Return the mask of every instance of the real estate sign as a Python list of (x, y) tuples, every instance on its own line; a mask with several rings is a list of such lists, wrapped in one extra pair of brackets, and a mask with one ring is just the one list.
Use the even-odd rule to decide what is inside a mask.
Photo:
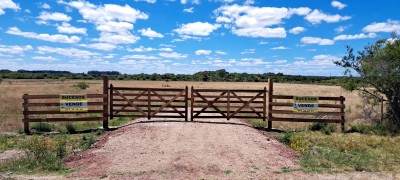
[(318, 105), (319, 99), (318, 97), (302, 96), (294, 96), (293, 102), (293, 111), (297, 113), (306, 113), (304, 112), (311, 113), (318, 113)]
[(63, 112), (87, 112), (88, 110), (87, 95), (79, 94), (61, 94), (60, 97), (60, 111)]

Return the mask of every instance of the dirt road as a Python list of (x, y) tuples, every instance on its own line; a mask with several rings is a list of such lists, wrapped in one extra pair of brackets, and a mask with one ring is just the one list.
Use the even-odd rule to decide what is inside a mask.
[[(71, 175), (67, 178), (83, 178), (130, 179), (322, 179), (391, 179), (391, 176), (376, 174), (363, 173), (319, 175), (315, 174), (306, 174), (300, 171), (296, 171), (289, 173), (282, 173), (284, 169), (291, 171), (302, 167), (298, 164), (298, 154), (284, 146), (269, 135), (255, 129), (241, 120), (231, 118), (230, 122), (225, 120), (208, 122), (151, 122), (147, 121), (132, 123), (101, 137), (94, 147), (67, 160), (67, 166), (71, 168), (80, 168), (78, 172)], [(223, 124), (219, 122), (228, 122), (231, 124)]]

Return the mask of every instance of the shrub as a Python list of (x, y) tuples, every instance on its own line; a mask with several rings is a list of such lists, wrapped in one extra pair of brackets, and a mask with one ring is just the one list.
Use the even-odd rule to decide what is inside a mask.
[(66, 77), (61, 77), (58, 79), (62, 82), (64, 82), (66, 79)]
[(40, 123), (33, 123), (31, 127), (31, 129), (35, 130), (37, 132), (51, 132), (53, 130), (54, 126), (50, 124), (46, 123), (38, 122)]
[(78, 87), (80, 89), (85, 89), (89, 88), (89, 85), (85, 82), (78, 82), (78, 83), (74, 85), (74, 87)]
[(68, 133), (73, 134), (77, 132), (75, 126), (71, 123), (67, 123), (66, 122), (65, 127)]
[(309, 129), (312, 131), (321, 131), (328, 135), (331, 134), (331, 133), (336, 131), (336, 127), (332, 124), (326, 123), (318, 123), (320, 122), (311, 124)]

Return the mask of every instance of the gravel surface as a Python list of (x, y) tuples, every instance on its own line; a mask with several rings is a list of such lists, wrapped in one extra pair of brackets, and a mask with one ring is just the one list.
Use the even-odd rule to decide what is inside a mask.
[[(301, 167), (298, 163), (298, 154), (277, 141), (266, 133), (255, 129), (239, 119), (223, 120), (214, 120), (206, 122), (168, 122), (162, 121), (154, 122), (141, 119), (141, 121), (129, 124), (114, 131), (108, 133), (100, 138), (91, 149), (65, 160), (69, 168), (79, 168), (78, 172), (66, 177), (76, 179), (86, 178), (123, 179), (367, 179), (394, 179), (399, 178), (394, 175), (360, 172), (336, 174), (306, 174), (301, 171), (295, 171)], [(283, 168), (294, 172), (283, 173)]]

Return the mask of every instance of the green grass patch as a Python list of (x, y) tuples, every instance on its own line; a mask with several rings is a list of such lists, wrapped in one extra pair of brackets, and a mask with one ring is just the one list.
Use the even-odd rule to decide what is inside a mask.
[(268, 125), (266, 125), (266, 121), (264, 121), (260, 119), (245, 119), (246, 122), (252, 125), (257, 128), (264, 128)]
[(72, 171), (66, 168), (63, 163), (64, 159), (70, 156), (87, 149), (95, 142), (97, 136), (101, 135), (101, 131), (82, 134), (58, 134), (43, 136), (45, 135), (20, 135), (8, 136), (0, 135), (0, 150), (3, 151), (11, 149), (23, 149), (27, 155), (19, 159), (0, 164), (0, 172), (9, 172), (26, 174), (39, 173), (67, 173)]
[(277, 139), (286, 145), (302, 154), (301, 163), (305, 172), (333, 172), (356, 171), (370, 171), (368, 172), (383, 171), (400, 172), (400, 136), (386, 136), (368, 135), (356, 133), (333, 133), (329, 136), (323, 132), (315, 131), (306, 131), (302, 132), (283, 133)]

